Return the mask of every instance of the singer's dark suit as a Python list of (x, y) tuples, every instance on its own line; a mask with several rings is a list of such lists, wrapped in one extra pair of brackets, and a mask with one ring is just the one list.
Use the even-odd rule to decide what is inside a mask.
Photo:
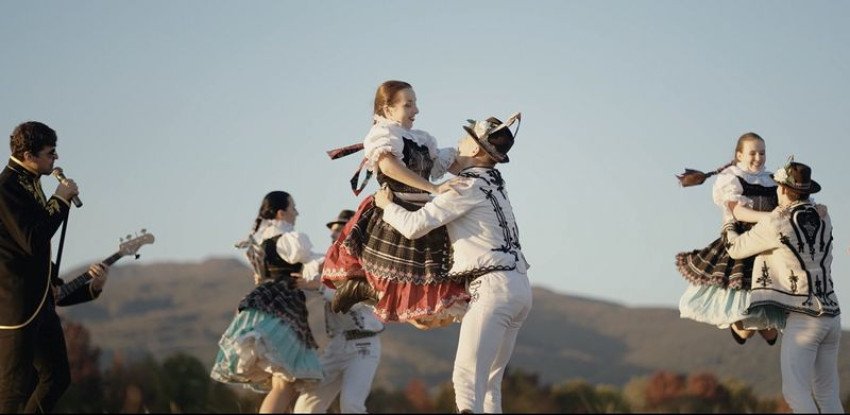
[(39, 175), (31, 172), (11, 159), (0, 175), (0, 412), (37, 411), (50, 411), (70, 382), (67, 356), (62, 328), (54, 307), (51, 289), (51, 240), (69, 211), (69, 203), (57, 197), (46, 198), (41, 188)]

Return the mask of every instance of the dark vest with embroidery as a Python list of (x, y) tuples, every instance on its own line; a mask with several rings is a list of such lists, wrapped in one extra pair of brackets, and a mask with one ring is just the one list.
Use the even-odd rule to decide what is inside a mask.
[[(407, 138), (402, 138), (404, 144), (403, 151), (403, 162), (411, 171), (429, 181), (431, 171), (434, 164), (427, 146), (418, 144)], [(394, 192), (415, 193), (427, 193), (422, 190), (409, 186), (391, 178), (379, 171), (376, 177), (380, 184), (387, 183), (388, 187)]]
[(276, 249), (277, 242), (282, 235), (278, 235), (258, 243), (253, 240), (248, 249), (247, 255), (256, 273), (261, 276), (262, 280), (249, 294), (245, 296), (238, 306), (238, 310), (242, 311), (248, 309), (258, 310), (276, 317), (291, 328), (298, 336), (300, 340), (312, 348), (318, 347), (309, 328), (307, 321), (306, 297), (302, 291), (296, 287), (292, 273), (301, 272), (303, 263), (292, 264), (287, 262), (280, 257)]
[[(749, 183), (738, 175), (738, 179), (743, 189), (742, 195), (752, 200), (753, 204), (752, 209), (761, 212), (767, 212), (771, 211), (777, 207), (778, 201), (776, 192), (777, 186), (764, 186), (757, 184), (753, 184)], [(737, 232), (743, 232), (751, 229), (754, 224), (750, 223), (738, 222)]]
[(294, 283), (291, 274), (300, 272), (303, 266), (301, 263), (292, 264), (287, 262), (280, 257), (276, 250), (277, 242), (282, 235), (280, 235), (267, 239), (260, 243), (254, 243), (248, 248), (247, 255), (250, 260), (255, 273), (259, 274), (262, 280), (271, 280), (278, 282)]
[(764, 186), (757, 184), (751, 184), (742, 178), (738, 177), (743, 189), (742, 195), (749, 198), (753, 201), (753, 209), (757, 211), (762, 211), (764, 212), (773, 210), (778, 204), (776, 192), (777, 186)]

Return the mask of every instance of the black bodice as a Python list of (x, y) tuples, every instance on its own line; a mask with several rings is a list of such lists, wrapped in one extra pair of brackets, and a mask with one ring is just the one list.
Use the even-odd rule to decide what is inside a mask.
[(739, 176), (738, 179), (743, 188), (743, 196), (750, 198), (753, 202), (753, 210), (760, 211), (772, 211), (778, 205), (778, 201), (776, 191), (777, 186), (764, 186), (756, 184), (751, 184)]
[[(426, 180), (429, 180), (431, 170), (434, 164), (434, 160), (431, 157), (427, 146), (418, 144), (411, 140), (406, 138), (402, 138), (404, 144), (402, 161), (409, 169)], [(387, 183), (390, 189), (395, 192), (416, 193), (424, 193), (424, 191), (404, 184), (387, 176), (379, 171), (376, 176), (378, 183), (382, 184)]]
[(293, 264), (287, 262), (281, 258), (276, 249), (277, 242), (281, 234), (258, 243), (253, 244), (248, 248), (247, 255), (250, 260), (255, 272), (260, 276), (262, 280), (273, 280), (276, 282), (284, 281), (289, 285), (294, 286), (294, 280), (291, 274), (301, 272), (303, 264), (299, 263)]

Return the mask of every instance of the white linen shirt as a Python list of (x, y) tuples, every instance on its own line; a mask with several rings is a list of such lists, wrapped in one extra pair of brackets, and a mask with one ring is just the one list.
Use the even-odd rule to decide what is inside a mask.
[(438, 195), (418, 211), (409, 211), (393, 203), (384, 207), (383, 220), (409, 239), (419, 238), (437, 227), (445, 225), (453, 248), (453, 266), (448, 274), (458, 277), (483, 275), (489, 271), (515, 269), (524, 275), (529, 266), (521, 250), (516, 221), (500, 173), (494, 168), (473, 167), (466, 169), (459, 174), (460, 182), (455, 191), (449, 191)]

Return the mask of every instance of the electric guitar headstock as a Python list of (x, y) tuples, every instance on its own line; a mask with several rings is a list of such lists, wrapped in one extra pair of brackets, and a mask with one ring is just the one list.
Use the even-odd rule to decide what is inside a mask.
[(155, 240), (154, 235), (150, 233), (147, 233), (146, 229), (141, 229), (140, 234), (138, 234), (134, 237), (128, 234), (126, 237), (120, 239), (118, 255), (123, 256), (134, 255), (137, 260), (139, 257), (138, 250), (143, 246), (147, 244), (152, 244)]

